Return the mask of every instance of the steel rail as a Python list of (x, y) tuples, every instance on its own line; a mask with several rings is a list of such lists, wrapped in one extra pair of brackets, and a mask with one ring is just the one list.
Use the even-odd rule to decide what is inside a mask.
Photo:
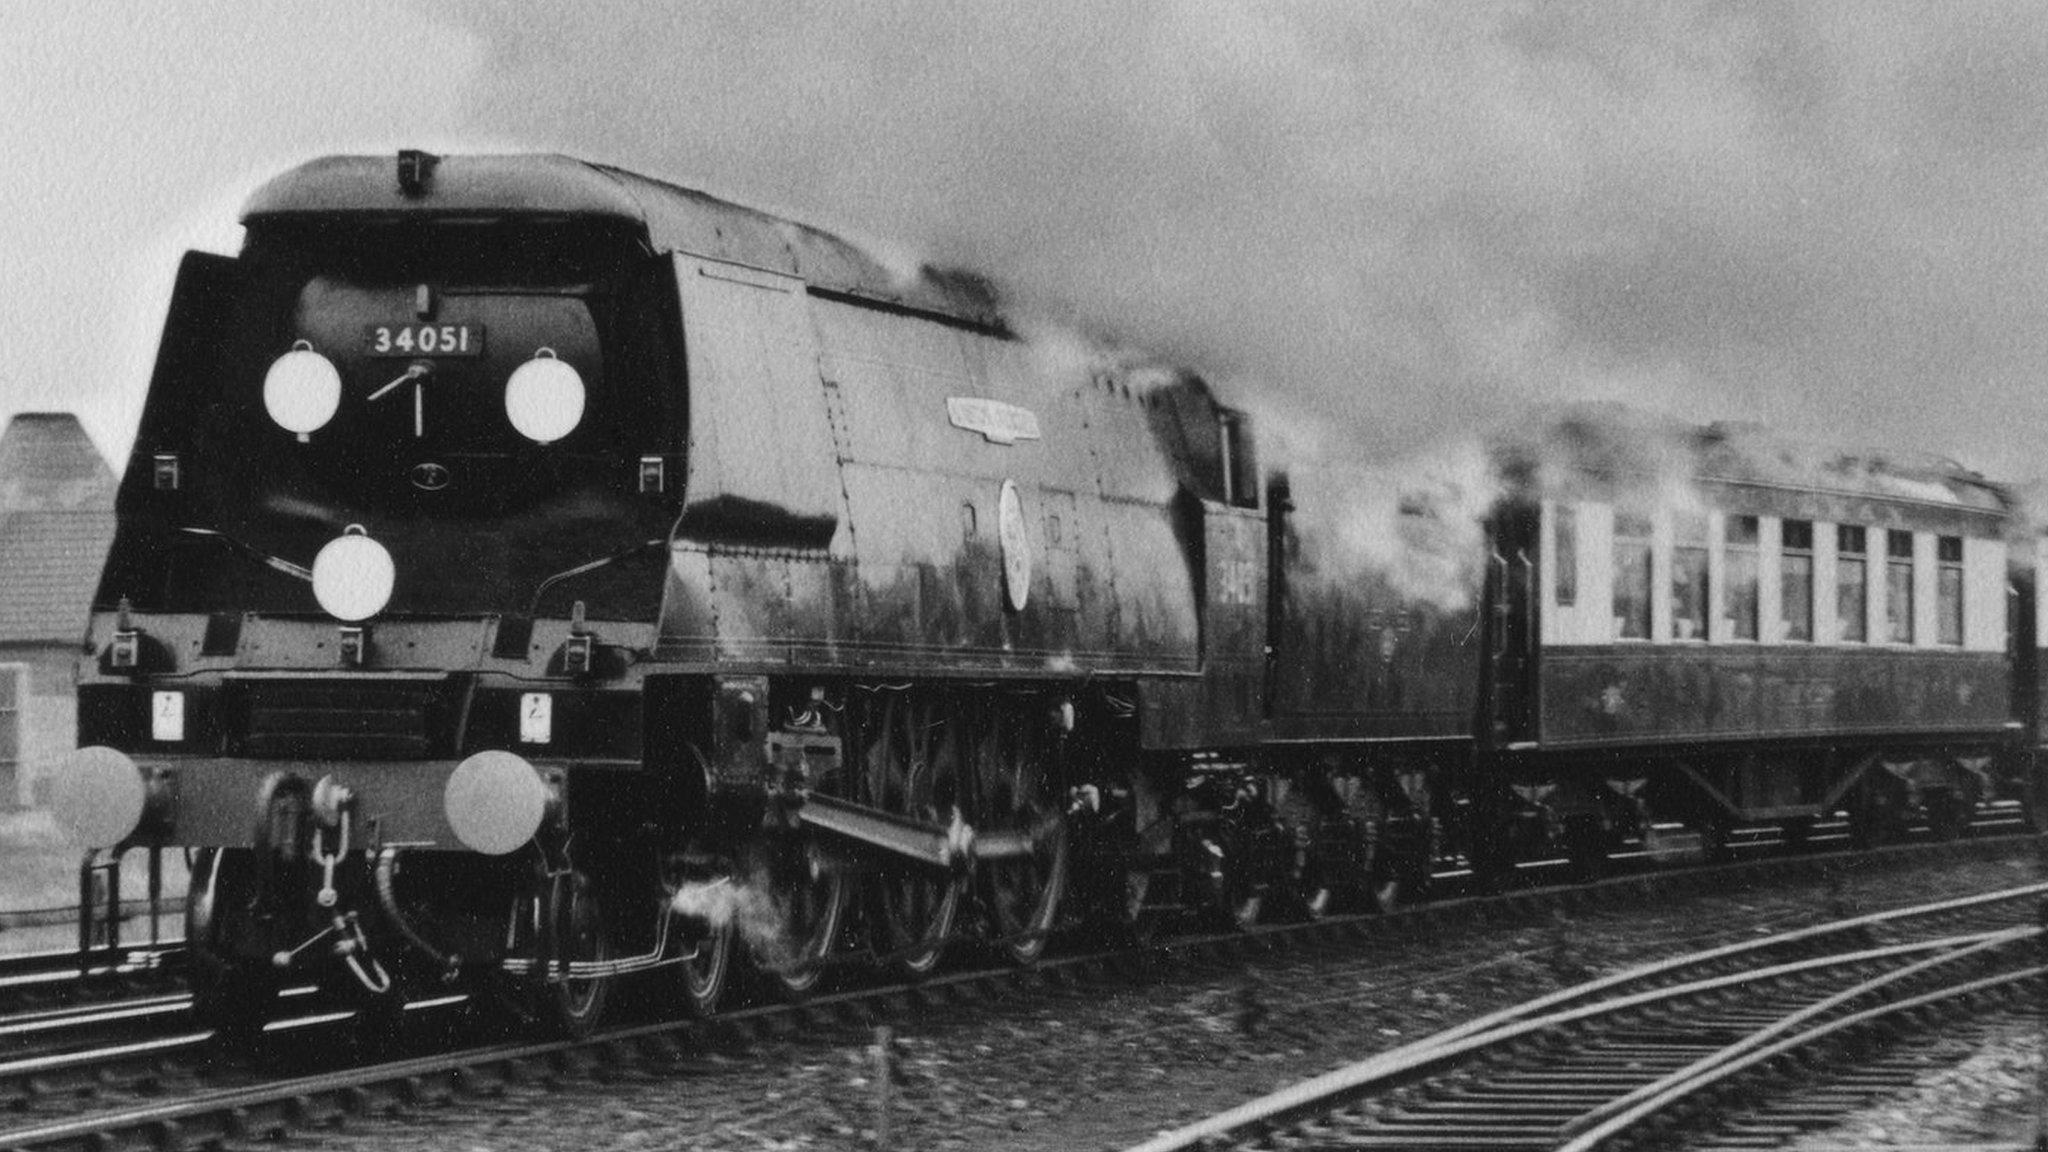
[(101, 1146), (110, 1135), (139, 1133), (159, 1142), (179, 1134), (180, 1127), (202, 1119), (223, 1121), (218, 1136), (229, 1138), (252, 1131), (251, 1113), (260, 1108), (305, 1107), (304, 1102), (328, 1094), (366, 1087), (373, 1083), (402, 1083), (420, 1078), (551, 1056), (578, 1047), (574, 1041), (561, 1041), (421, 1058), (376, 1066), (374, 1079), (366, 1079), (361, 1070), (327, 1073), (239, 1088), (202, 1093), (176, 1103), (151, 1105), (0, 1133), (0, 1140), (10, 1152), (32, 1148)]
[(78, 1028), (113, 1022), (165, 1016), (186, 1011), (190, 1004), (190, 995), (173, 993), (140, 997), (96, 1005), (77, 1005), (21, 1013), (0, 1019), (0, 1039)]
[[(394, 1085), (409, 1096), (424, 1093), (421, 1082), (440, 1079), (454, 1092), (465, 1079), (496, 1070), (507, 1079), (519, 1078), (512, 1069), (558, 1058), (572, 1059), (597, 1052), (622, 1053), (643, 1047), (679, 1050), (679, 1039), (689, 1033), (740, 1036), (773, 1029), (798, 1017), (856, 1019), (874, 1015), (876, 1007), (897, 998), (930, 999), (979, 996), (991, 984), (1033, 980), (1055, 983), (1073, 971), (1130, 958), (1126, 951), (1050, 959), (1030, 969), (1007, 968), (939, 976), (923, 982), (826, 995), (792, 1005), (765, 1005), (705, 1020), (667, 1021), (606, 1030), (587, 1039), (498, 1044), (195, 1094), (179, 1101), (135, 1106), (0, 1132), (0, 1148), (11, 1152), (55, 1148), (99, 1149), (131, 1135), (148, 1146), (199, 1144), (291, 1127), (321, 1100), (352, 1102), (367, 1090)], [(202, 1048), (206, 1033), (161, 1041), (165, 1053)], [(84, 1059), (51, 1063), (45, 1071), (84, 1069)]]
[[(1640, 872), (1623, 872), (1595, 880), (1540, 887), (1545, 892), (1595, 891), (1609, 886), (1635, 884), (1651, 878), (1679, 882), (1679, 876), (1747, 875), (1758, 871), (1809, 870), (1851, 857), (1875, 862), (1891, 858), (2001, 850), (2010, 843), (2029, 840), (2028, 836), (2001, 832), (2006, 822), (1996, 819), (1997, 813), (1980, 813), (1971, 838), (1949, 841), (1920, 840), (1853, 853), (1817, 852), (1800, 855), (1740, 859), (1679, 870), (1650, 868)], [(0, 954), (0, 997), (15, 989), (72, 984), (173, 971), (184, 962), (185, 948), (182, 939), (170, 938), (154, 944), (128, 943), (118, 946), (119, 959), (110, 960), (99, 953), (87, 958), (90, 968), (81, 976), (79, 952), (74, 948)], [(843, 967), (873, 959), (865, 953), (827, 958), (825, 965)], [(1438, 872), (1434, 878), (1452, 888), (1467, 873), (1457, 868)], [(1617, 853), (1615, 863), (1624, 864), (1649, 853)], [(1443, 908), (1461, 903), (1462, 897), (1434, 901), (1428, 907)], [(970, 942), (968, 935), (957, 933), (947, 938), (945, 944)], [(1562, 861), (1538, 862), (1539, 871)], [(1350, 917), (1339, 916), (1328, 918), (1336, 923)]]
[(1711, 1080), (1717, 1070), (1741, 1061), (1743, 1057), (1844, 1007), (1894, 985), (1931, 973), (1943, 966), (1961, 963), (2041, 936), (2040, 928), (2019, 928), (1988, 934), (1973, 942), (1874, 977), (1780, 1018), (1706, 1057), (1588, 1112), (1584, 1120), (1567, 1126), (1574, 1131), (1584, 1126), (1598, 1126), (1613, 1116), (1629, 1111), (1645, 1100), (1655, 1099), (1693, 1083)]
[(1798, 941), (1807, 941), (1912, 917), (1939, 917), (2004, 902), (2022, 901), (2048, 891), (2046, 883), (1878, 913), (1653, 963), (1557, 992), (1373, 1056), (1132, 1146), (1127, 1152), (1181, 1152), (1249, 1130), (1270, 1129), (1349, 1099), (1424, 1079), (1471, 1056), (1573, 1024), (1666, 1001), (1847, 964), (1881, 960), (1929, 950), (1944, 954), (1994, 938), (2034, 934), (2035, 929), (2010, 929), (1887, 946), (1815, 958), (1655, 988), (1573, 1007), (1569, 1006), (1653, 978)]
[[(1022, 984), (1054, 989), (1108, 979), (1161, 962), (1180, 964), (1302, 949), (1313, 951), (1346, 949), (1360, 939), (1385, 938), (1404, 929), (1464, 923), (1495, 914), (1523, 915), (1565, 899), (1578, 906), (1638, 898), (1650, 891), (1691, 891), (1724, 883), (1729, 875), (1811, 876), (1841, 858), (1817, 855), (1649, 873), (1566, 888), (1526, 889), (1502, 897), (1461, 899), (1404, 910), (1389, 916), (1357, 916), (1172, 940), (1159, 944), (1046, 959), (1024, 969), (1005, 965), (977, 972), (950, 973), (915, 982), (814, 997), (800, 1004), (743, 1009), (704, 1021), (674, 1020), (606, 1030), (586, 1041), (473, 1048), (391, 1064), (359, 1066), (267, 1085), (248, 1085), (176, 1102), (176, 1115), (163, 1112), (168, 1105), (122, 1109), (0, 1134), (0, 1148), (118, 1146), (121, 1132), (150, 1145), (204, 1142), (202, 1115), (224, 1116), (216, 1139), (247, 1131), (257, 1113), (266, 1132), (303, 1123), (317, 1096), (330, 1110), (366, 1106), (388, 1088), (407, 1098), (420, 1094), (411, 1081), (438, 1075), (452, 1093), (482, 1071), (542, 1058), (589, 1059), (591, 1054), (654, 1050), (672, 1056), (686, 1046), (717, 1049), (764, 1034), (782, 1034), (802, 1020), (862, 1024), (902, 1011), (906, 1003), (955, 1003), (986, 999)], [(2006, 852), (2012, 844), (1987, 838), (1950, 843), (1907, 845), (1857, 857), (1882, 866), (1912, 866), (1922, 861)], [(56, 1082), (119, 1081), (91, 1063), (92, 1054), (77, 1054), (45, 1062), (42, 1070)], [(172, 1055), (205, 1044), (204, 1033), (154, 1043)], [(343, 1027), (340, 1013), (293, 1022), (289, 1026)], [(144, 1068), (128, 1078), (147, 1082), (154, 1074)]]
[(1558, 1147), (1555, 1152), (1589, 1152), (1671, 1110), (1675, 1105), (1716, 1088), (1727, 1081), (1852, 1030), (1859, 1030), (1947, 1002), (2048, 977), (2048, 965), (2037, 965), (1936, 989), (1901, 1001), (1880, 1005), (1826, 1022), (1808, 1030), (1705, 1067), (1687, 1077), (1672, 1077), (1655, 1092), (1642, 1093), (1626, 1108), (1613, 1113)]
[[(53, 979), (78, 979), (80, 975), (80, 954), (76, 948), (68, 948), (16, 953), (0, 953), (0, 990), (18, 985), (47, 982)], [(181, 961), (184, 951), (182, 940), (171, 940), (155, 946), (140, 944), (119, 946), (120, 958), (109, 962), (95, 956), (90, 958), (88, 976), (94, 978), (157, 970)]]
[(1495, 1030), (1446, 1041), (1433, 1037), (1382, 1053), (1128, 1148), (1125, 1152), (1184, 1152), (1247, 1130), (1270, 1129), (1366, 1094), (1424, 1080), (1459, 1064), (1465, 1058), (1577, 1024), (1667, 1002), (1861, 962), (1892, 959), (1916, 952), (1936, 951), (1942, 955), (1981, 941), (1982, 935), (1893, 945), (1851, 954), (1813, 958), (1763, 970), (1731, 974), (1640, 992), (1614, 1000), (1567, 1009), (1552, 1015), (1514, 1020)]
[(1752, 940), (1742, 941), (1692, 954), (1653, 961), (1528, 1001), (1435, 1034), (1418, 1043), (1448, 1043), (1470, 1036), (1495, 1030), (1514, 1022), (1550, 1012), (1569, 1004), (1692, 967), (1700, 967), (1758, 952), (1776, 950), (1909, 919), (1945, 915), (1997, 903), (2013, 902), (2037, 896), (2048, 897), (2048, 881), (1959, 899), (1885, 911)]

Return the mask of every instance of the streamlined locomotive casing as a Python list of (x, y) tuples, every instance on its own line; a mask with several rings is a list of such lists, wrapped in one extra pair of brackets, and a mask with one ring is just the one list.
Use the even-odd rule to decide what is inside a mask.
[(944, 675), (1118, 676), (1196, 673), (1201, 655), (1194, 562), (1201, 542), (1179, 523), (1180, 476), (1149, 427), (1155, 406), (1123, 381), (1077, 371), (1054, 376), (1024, 346), (995, 333), (806, 293), (799, 282), (692, 260), (679, 271), (693, 391), (692, 464), (670, 569), (661, 640), (664, 657), (736, 668), (863, 673), (880, 668)]
[[(353, 807), (355, 846), (460, 847), (459, 765), (482, 750), (519, 749), (538, 789), (575, 793), (568, 766), (635, 766), (642, 756), (641, 672), (624, 667), (619, 653), (652, 647), (660, 598), (659, 544), (675, 515), (674, 495), (638, 476), (682, 461), (681, 392), (653, 385), (674, 374), (673, 306), (651, 289), (633, 203), (580, 165), (545, 158), (446, 165), (432, 195), (401, 192), (385, 163), (322, 160), (281, 178), (254, 195), (243, 215), (249, 237), (239, 258), (190, 254), (182, 267), (118, 507), (118, 529), (95, 605), (81, 671), (80, 742), (122, 749), (153, 782), (149, 843), (242, 846), (265, 834), (262, 811), (279, 793), (325, 781)], [(544, 361), (572, 367), (597, 395), (556, 443), (514, 436), (501, 396), (523, 364)], [(391, 558), (390, 600), (361, 619), (336, 619), (313, 594), (324, 549), (349, 534), (366, 535)], [(298, 436), (268, 413), (269, 368), (296, 348), (326, 356), (339, 385), (325, 422)], [(563, 666), (574, 632), (596, 653), (588, 670)], [(561, 589), (556, 574), (608, 556), (621, 558)], [(544, 739), (521, 723), (537, 698), (551, 714)]]
[[(1004, 332), (985, 287), (968, 278), (891, 270), (837, 237), (686, 190), (560, 157), (425, 157), (408, 185), (386, 158), (328, 157), (278, 177), (250, 199), (241, 256), (186, 258), (119, 503), (120, 525), (94, 611), (81, 684), (81, 742), (120, 748), (153, 780), (153, 842), (234, 846), (257, 834), (253, 808), (272, 774), (336, 783), (351, 796), (368, 842), (459, 848), (447, 806), (459, 765), (494, 749), (520, 754), (572, 812), (701, 802), (693, 744), (726, 781), (767, 778), (760, 724), (740, 741), (715, 720), (771, 677), (962, 678), (1126, 685), (1153, 747), (1248, 743), (1263, 708), (1265, 535), (1249, 438), (1226, 444), (1221, 410), (1198, 379), (1152, 371), (1098, 370), (1037, 352)], [(345, 531), (364, 532), (388, 551), (396, 573), (389, 608), (361, 622), (336, 621), (307, 593), (308, 561)], [(509, 436), (499, 394), (511, 374), (538, 358), (569, 364), (590, 384), (580, 423), (555, 442)], [(297, 436), (265, 414), (266, 367), (296, 347), (319, 351), (338, 366), (340, 399), (326, 425)], [(544, 737), (527, 726), (537, 706), (549, 713)], [(413, 356), (377, 345), (419, 337)], [(115, 667), (124, 636), (137, 659)]]
[(1179, 803), (1177, 764), (1220, 748), (1251, 749), (1265, 717), (1267, 533), (1250, 430), (1189, 374), (1101, 363), (1012, 337), (974, 278), (891, 269), (832, 235), (669, 185), (559, 157), (454, 157), (322, 159), (281, 176), (251, 198), (239, 256), (190, 255), (181, 269), (80, 667), (80, 752), (60, 778), (59, 814), (111, 860), (130, 847), (197, 847), (189, 920), (195, 1012), (215, 1028), (259, 1023), (286, 968), (352, 983), (379, 1003), (465, 972), (571, 1031), (591, 1026), (609, 980), (631, 971), (684, 968), (699, 1007), (715, 1002), (734, 943), (734, 920), (690, 902), (747, 888), (782, 917), (755, 959), (795, 993), (849, 937), (921, 973), (936, 963), (970, 878), (978, 894), (969, 931), (1025, 960), (1045, 947), (1072, 869), (1094, 915), (1127, 913), (1126, 861), (1177, 866), (1176, 843), (1137, 845), (1135, 816)]

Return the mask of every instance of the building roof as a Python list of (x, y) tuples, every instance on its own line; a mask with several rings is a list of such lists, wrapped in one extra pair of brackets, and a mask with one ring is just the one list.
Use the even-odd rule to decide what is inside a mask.
[(112, 509), (117, 484), (115, 476), (72, 413), (31, 412), (14, 415), (0, 439), (0, 513), (27, 510)]
[(83, 635), (90, 604), (114, 530), (115, 475), (70, 413), (25, 413), (14, 416), (0, 438), (0, 643), (75, 642)]
[(114, 530), (114, 514), (111, 506), (101, 510), (19, 511), (0, 515), (0, 643), (49, 642), (75, 643), (84, 633), (90, 605)]

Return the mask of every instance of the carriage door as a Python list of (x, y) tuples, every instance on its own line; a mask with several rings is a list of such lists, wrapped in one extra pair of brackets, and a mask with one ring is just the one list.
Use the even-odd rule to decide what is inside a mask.
[(1538, 696), (1536, 647), (1540, 633), (1538, 615), (1539, 510), (1534, 507), (1502, 508), (1492, 523), (1492, 550), (1485, 587), (1486, 651), (1485, 710), (1488, 730), (1480, 734), (1482, 743), (1497, 746), (1536, 739), (1535, 706)]

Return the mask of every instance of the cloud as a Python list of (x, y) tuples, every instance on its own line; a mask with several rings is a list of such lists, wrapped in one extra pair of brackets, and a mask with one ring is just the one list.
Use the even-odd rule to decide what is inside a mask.
[[(498, 147), (561, 151), (645, 171), (992, 275), (1024, 310), (1191, 363), (1273, 423), (1320, 431), (1330, 449), (1377, 455), (1550, 402), (1625, 397), (1691, 420), (1758, 419), (1800, 434), (1939, 451), (1996, 473), (2035, 470), (2022, 430), (2044, 422), (2048, 114), (2048, 9), (2022, 2), (1466, 3), (1333, 0), (1070, 0), (952, 5), (911, 2), (574, 6), (494, 0), (390, 0), (365, 12), (224, 2), (145, 18), (106, 2), (51, 20), (41, 40), (0, 47), (0, 95), (34, 110), (32, 128), (0, 129), (0, 146), (36, 177), (6, 205), (63, 242), (9, 238), (11, 266), (36, 270), (42, 302), (25, 324), (17, 290), (4, 314), (11, 340), (61, 317), (99, 316), (141, 238), (300, 156), (341, 148)], [(39, 338), (38, 376), (73, 358), (81, 342)]]
[(322, 152), (366, 148), (383, 152), (388, 132), (452, 140), (466, 120), (464, 96), (482, 53), (469, 34), (388, 0), (348, 9), (291, 4), (195, 3), (161, 7), (88, 0), (59, 7), (8, 6), (9, 34), (0, 43), (0, 149), (14, 173), (0, 184), (0, 264), (9, 270), (0, 291), (0, 413), (41, 408), (75, 409), (118, 470), (137, 419), (179, 253), (189, 246), (232, 252), (240, 240), (234, 214), (246, 192), (279, 169)]
[(1702, 3), (1147, 3), (690, 5), (582, 21), (561, 11), (480, 0), (437, 8), (489, 45), (477, 110), (487, 123), (519, 123), (546, 144), (699, 183), (821, 223), (882, 235), (992, 274), (1026, 307), (1192, 361), (1241, 401), (1297, 424), (1335, 424), (1345, 445), (1382, 451), (1540, 402), (1628, 396), (1692, 419), (1743, 418), (2016, 465), (2025, 454), (1992, 438), (2043, 416), (2033, 383), (2042, 362), (2041, 148), (2048, 137), (2048, 13), (2028, 4)]

